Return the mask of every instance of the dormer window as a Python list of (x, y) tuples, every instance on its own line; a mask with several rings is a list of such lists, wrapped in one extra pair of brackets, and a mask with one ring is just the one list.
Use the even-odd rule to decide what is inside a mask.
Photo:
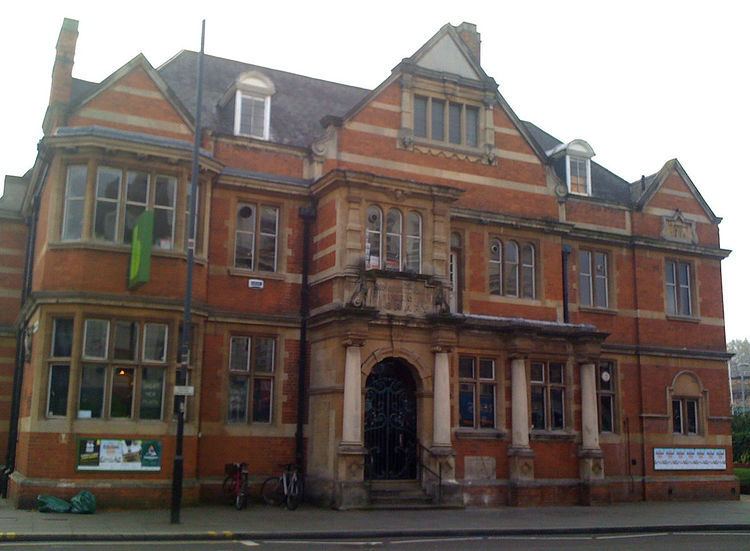
[[(568, 193), (577, 195), (592, 196), (591, 158), (596, 154), (586, 140), (576, 139), (566, 144), (560, 144), (545, 153), (553, 159), (556, 172), (561, 179), (564, 177)], [(564, 174), (560, 173), (564, 169)]]
[(241, 75), (225, 95), (220, 105), (225, 105), (234, 99), (234, 135), (243, 136), (266, 140), (270, 139), (271, 96), (276, 92), (273, 83), (268, 77), (256, 71), (251, 71)]
[(590, 182), (590, 159), (567, 155), (568, 188), (571, 193), (585, 195), (591, 195), (590, 191), (591, 187)]

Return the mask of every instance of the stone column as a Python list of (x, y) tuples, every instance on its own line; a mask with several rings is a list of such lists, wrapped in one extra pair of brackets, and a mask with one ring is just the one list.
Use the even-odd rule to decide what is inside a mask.
[(596, 373), (595, 364), (591, 363), (586, 363), (581, 365), (580, 371), (581, 389), (582, 431), (582, 450), (599, 450), (599, 438), (598, 419), (596, 385)]
[(433, 405), (433, 447), (451, 447), (450, 397), (450, 375), (449, 360), (447, 351), (443, 348), (434, 348), (435, 355), (434, 376)]
[(529, 433), (528, 398), (525, 360), (521, 358), (511, 360), (512, 392), (512, 448), (529, 448)]
[(346, 341), (346, 352), (344, 386), (343, 423), (341, 446), (362, 446), (362, 399), (361, 376), (361, 350), (362, 342), (352, 341)]

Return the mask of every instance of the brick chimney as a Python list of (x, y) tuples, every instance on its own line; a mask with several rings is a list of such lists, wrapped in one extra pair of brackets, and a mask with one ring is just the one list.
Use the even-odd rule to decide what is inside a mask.
[(460, 37), (468, 48), (471, 53), (474, 60), (479, 64), (480, 62), (480, 58), (481, 40), (475, 24), (466, 22), (463, 22), (455, 28)]
[(56, 46), (56, 56), (53, 67), (49, 103), (43, 127), (46, 133), (61, 124), (64, 110), (71, 98), (72, 88), (72, 71), (78, 34), (78, 20), (64, 18)]

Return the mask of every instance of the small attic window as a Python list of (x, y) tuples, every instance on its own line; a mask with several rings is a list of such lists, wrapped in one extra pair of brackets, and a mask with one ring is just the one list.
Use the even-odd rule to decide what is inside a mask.
[(235, 96), (234, 134), (240, 136), (246, 136), (266, 140), (270, 138), (270, 125), (271, 97), (275, 92), (275, 88), (271, 80), (264, 75), (255, 71), (251, 71), (240, 76), (233, 87)]
[(565, 154), (565, 172), (567, 188), (569, 193), (573, 194), (589, 196), (592, 194), (591, 176), (591, 159), (595, 154), (593, 150), (589, 144), (583, 140), (577, 139), (565, 144), (561, 144), (556, 148), (550, 152), (553, 156)]

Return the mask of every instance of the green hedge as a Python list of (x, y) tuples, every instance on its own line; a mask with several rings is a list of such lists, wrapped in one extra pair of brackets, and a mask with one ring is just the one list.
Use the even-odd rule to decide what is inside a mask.
[(733, 457), (735, 463), (750, 463), (750, 412), (734, 415), (732, 421), (732, 431)]

